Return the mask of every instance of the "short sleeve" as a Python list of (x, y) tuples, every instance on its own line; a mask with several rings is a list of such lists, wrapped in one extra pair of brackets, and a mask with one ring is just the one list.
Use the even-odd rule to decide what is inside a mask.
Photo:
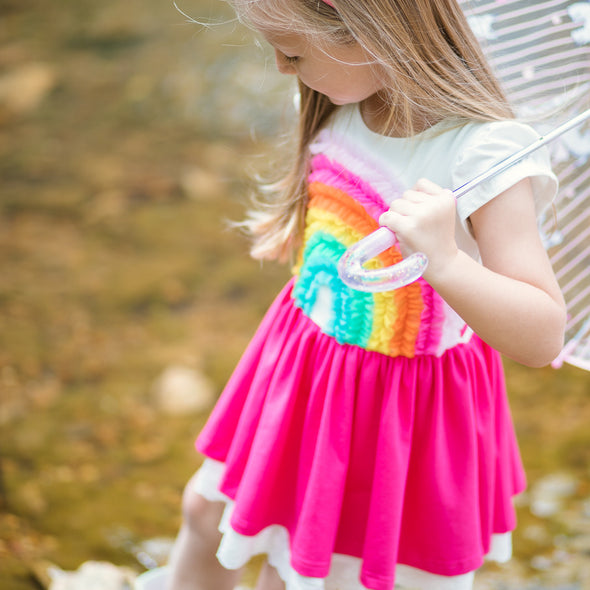
[[(538, 135), (530, 126), (514, 121), (503, 121), (478, 125), (465, 139), (452, 172), (453, 187), (460, 187), (498, 163), (531, 144), (538, 139)], [(544, 147), (537, 150), (505, 171), (478, 186), (458, 199), (457, 208), (459, 217), (467, 229), (466, 221), (472, 213), (495, 197), (525, 178), (531, 178), (537, 216), (541, 214), (552, 201), (556, 195), (558, 184), (557, 178), (551, 168), (548, 150)]]

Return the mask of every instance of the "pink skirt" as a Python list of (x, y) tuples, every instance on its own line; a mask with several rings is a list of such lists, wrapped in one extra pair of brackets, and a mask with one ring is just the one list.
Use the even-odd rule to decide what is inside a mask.
[(445, 576), (455, 576), (478, 569), (490, 548), (492, 535), (509, 532), (516, 525), (512, 497), (524, 489), (525, 480), (508, 406), (500, 355), (475, 336), (440, 356), (392, 357), (336, 342), (292, 304), (292, 280), (272, 304), (196, 442), (199, 452), (226, 465), (218, 490), (234, 501), (230, 525), (240, 535), (253, 536), (276, 524), (288, 532), (292, 568), (304, 577), (324, 578), (328, 575), (333, 553), (361, 559), (360, 580), (367, 589), (387, 590), (393, 589), (396, 563)]

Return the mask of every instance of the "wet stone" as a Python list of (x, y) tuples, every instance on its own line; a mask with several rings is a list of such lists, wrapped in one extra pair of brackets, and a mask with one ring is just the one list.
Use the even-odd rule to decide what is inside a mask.
[(170, 415), (180, 415), (194, 413), (210, 409), (214, 398), (214, 387), (207, 377), (199, 371), (184, 366), (169, 366), (157, 380), (153, 387), (155, 401), (159, 410)]
[(89, 561), (84, 563), (75, 571), (71, 572), (62, 570), (54, 566), (49, 568), (47, 573), (51, 581), (49, 586), (49, 590), (131, 590), (136, 574), (128, 568), (118, 567), (112, 564), (105, 562), (101, 562)]
[(530, 510), (535, 516), (544, 517), (548, 517), (553, 516), (561, 510), (562, 506), (563, 500), (575, 494), (578, 486), (578, 480), (573, 476), (566, 473), (555, 473), (547, 476), (538, 481), (531, 490), (530, 497)]

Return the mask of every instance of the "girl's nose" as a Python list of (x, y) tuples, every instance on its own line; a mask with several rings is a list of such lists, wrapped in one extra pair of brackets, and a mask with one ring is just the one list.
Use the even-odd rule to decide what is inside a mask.
[(279, 51), (275, 48), (275, 60), (277, 69), (281, 74), (290, 75), (296, 74), (296, 70), (293, 64), (288, 63), (284, 55)]

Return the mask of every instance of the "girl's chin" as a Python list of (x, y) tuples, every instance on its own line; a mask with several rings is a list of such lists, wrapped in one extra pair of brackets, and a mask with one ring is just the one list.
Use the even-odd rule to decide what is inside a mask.
[(328, 96), (327, 98), (329, 99), (331, 103), (338, 106), (342, 106), (348, 104), (350, 104), (352, 101), (344, 99), (341, 99), (333, 97)]

